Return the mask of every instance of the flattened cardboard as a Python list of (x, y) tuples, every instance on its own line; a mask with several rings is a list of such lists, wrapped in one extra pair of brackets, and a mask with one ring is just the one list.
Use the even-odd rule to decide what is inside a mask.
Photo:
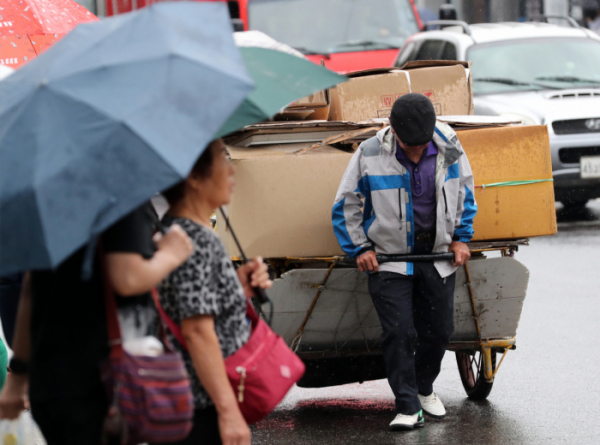
[[(501, 182), (552, 179), (551, 151), (546, 126), (512, 126), (485, 129), (457, 130), (458, 138), (466, 152), (472, 169), (476, 186)], [(484, 189), (476, 188), (475, 198), (478, 205), (478, 212), (474, 221), (475, 234), (473, 241), (523, 238), (555, 234), (557, 230), (553, 182), (543, 182), (526, 185), (493, 187)]]
[[(327, 138), (336, 135), (344, 134), (350, 131), (375, 127), (382, 128), (388, 123), (370, 121), (358, 123), (319, 121), (302, 121), (298, 122), (267, 122), (248, 126), (225, 139), (226, 145), (244, 147), (290, 143), (295, 143), (308, 142), (313, 143), (322, 141)], [(363, 140), (372, 135), (367, 135), (361, 139)]]
[(446, 123), (456, 129), (461, 127), (470, 128), (474, 128), (497, 127), (517, 124), (521, 124), (522, 120), (515, 120), (507, 117), (475, 115), (460, 115), (458, 116), (438, 116), (437, 120)]
[(420, 62), (404, 65), (408, 69), (381, 68), (349, 73), (350, 80), (330, 90), (331, 101), (330, 120), (359, 122), (373, 118), (385, 118), (389, 116), (394, 101), (401, 96), (412, 92), (423, 94), (430, 98), (438, 115), (464, 115), (473, 114), (472, 88), (469, 65), (464, 62), (430, 61), (424, 64)]

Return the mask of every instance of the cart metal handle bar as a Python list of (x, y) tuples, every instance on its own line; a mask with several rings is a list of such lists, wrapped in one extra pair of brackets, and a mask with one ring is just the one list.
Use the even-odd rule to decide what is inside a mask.
[[(447, 261), (455, 261), (455, 252), (448, 252), (446, 253), (422, 254), (390, 255), (376, 255), (376, 259), (379, 264), (395, 262), (424, 262)], [(339, 264), (346, 265), (356, 265), (356, 259), (344, 257), (337, 261)]]

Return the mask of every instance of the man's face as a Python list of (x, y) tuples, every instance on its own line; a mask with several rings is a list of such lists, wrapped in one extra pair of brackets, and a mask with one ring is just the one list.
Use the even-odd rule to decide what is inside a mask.
[(409, 146), (403, 143), (400, 138), (399, 139), (395, 131), (392, 127), (390, 127), (392, 132), (402, 149), (406, 151), (417, 152), (425, 149), (429, 144), (429, 142), (425, 144), (417, 146)]

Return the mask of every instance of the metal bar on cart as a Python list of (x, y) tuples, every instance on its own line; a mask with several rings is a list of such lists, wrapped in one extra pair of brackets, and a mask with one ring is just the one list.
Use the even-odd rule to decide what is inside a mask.
[[(421, 254), (386, 255), (376, 255), (377, 262), (380, 264), (394, 262), (424, 262), (447, 261), (455, 261), (455, 256), (454, 252), (447, 252), (445, 253)], [(341, 257), (337, 262), (344, 265), (356, 265), (356, 259), (345, 257)]]
[[(472, 253), (476, 253), (490, 251), (500, 251), (508, 249), (516, 249), (520, 246), (527, 246), (530, 239), (524, 238), (507, 241), (481, 242), (472, 242), (467, 245)], [(306, 257), (286, 256), (288, 257), (271, 257), (265, 259), (272, 262), (279, 261), (283, 261), (287, 263), (322, 262), (330, 263), (334, 262), (341, 265), (354, 265), (351, 259), (344, 256), (328, 256)], [(230, 258), (233, 261), (242, 261), (242, 258), (234, 256)]]
[(446, 350), (452, 351), (471, 350), (480, 348), (482, 345), (486, 347), (492, 348), (503, 349), (516, 349), (516, 341), (515, 337), (506, 337), (508, 338), (490, 339), (486, 339), (474, 341), (462, 341), (450, 342)]
[(306, 325), (315, 307), (324, 288), (335, 265), (335, 263), (332, 263), (327, 272), (325, 276), (323, 281), (319, 287), (317, 292), (312, 302), (310, 307), (307, 312), (300, 328), (299, 329), (297, 334), (289, 347), (295, 352), (298, 350), (304, 331)]
[(479, 322), (479, 318), (476, 306), (475, 299), (470, 276), (469, 269), (467, 264), (465, 264), (464, 267), (466, 278), (466, 283), (472, 306), (473, 318), (475, 322), (478, 337), (481, 342), (481, 331)]

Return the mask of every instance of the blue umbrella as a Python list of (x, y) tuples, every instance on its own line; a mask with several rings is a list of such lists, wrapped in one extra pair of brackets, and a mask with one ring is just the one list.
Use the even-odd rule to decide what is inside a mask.
[(160, 3), (133, 13), (79, 26), (52, 48), (0, 83), (0, 275), (24, 270), (53, 268), (120, 218), (160, 191), (185, 178), (195, 161), (220, 128), (254, 87), (234, 42), (226, 4), (219, 2)]

